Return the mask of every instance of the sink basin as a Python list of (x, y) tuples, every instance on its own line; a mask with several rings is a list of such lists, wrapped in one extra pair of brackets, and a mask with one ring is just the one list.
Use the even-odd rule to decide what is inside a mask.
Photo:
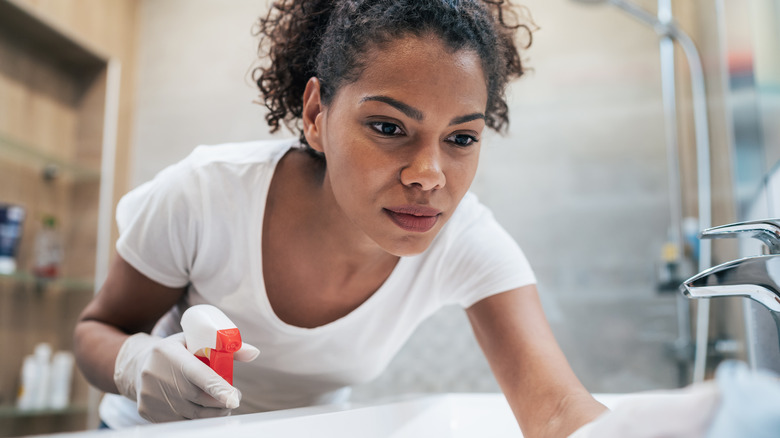
[[(471, 437), (521, 437), (519, 428), (503, 395), (499, 393), (479, 394), (460, 394), (414, 395), (398, 397), (382, 402), (363, 404), (350, 403), (339, 405), (318, 406), (271, 412), (143, 426), (127, 430), (82, 432), (77, 435), (81, 437), (126, 438), (143, 438), (153, 436), (192, 438), (228, 437), (232, 438), (265, 436), (290, 438), (305, 437), (327, 437), (350, 438), (380, 437), (399, 438), (428, 436), (460, 438)], [(610, 408), (619, 395), (594, 395), (600, 401)], [(69, 434), (59, 435), (66, 438)]]

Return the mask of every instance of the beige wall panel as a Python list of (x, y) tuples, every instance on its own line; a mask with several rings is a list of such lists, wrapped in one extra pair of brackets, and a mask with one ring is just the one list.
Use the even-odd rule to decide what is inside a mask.
[(74, 157), (81, 163), (90, 168), (99, 170), (101, 163), (105, 105), (106, 82), (106, 70), (98, 74), (85, 89), (76, 109), (79, 123), (75, 135), (76, 141), (79, 146)]

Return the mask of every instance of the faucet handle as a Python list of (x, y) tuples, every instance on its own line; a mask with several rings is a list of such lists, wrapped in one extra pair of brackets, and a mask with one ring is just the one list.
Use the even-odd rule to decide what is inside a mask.
[(709, 228), (702, 231), (699, 236), (702, 239), (707, 238), (709, 239), (734, 237), (739, 234), (744, 234), (761, 241), (768, 247), (770, 254), (780, 254), (780, 219), (761, 219), (763, 220), (748, 221), (740, 222)]

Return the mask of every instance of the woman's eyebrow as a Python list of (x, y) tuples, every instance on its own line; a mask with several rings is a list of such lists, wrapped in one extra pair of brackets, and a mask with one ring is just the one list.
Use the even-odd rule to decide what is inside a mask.
[(450, 122), (450, 126), (460, 124), (479, 119), (485, 120), (485, 115), (482, 113), (473, 113), (468, 115), (460, 116), (455, 118)]
[(361, 99), (361, 103), (368, 101), (376, 101), (385, 103), (397, 109), (403, 113), (407, 116), (417, 121), (423, 120), (423, 112), (409, 105), (387, 96), (381, 95), (375, 95), (373, 96), (367, 96)]
[[(402, 102), (388, 96), (380, 95), (364, 96), (360, 102), (375, 101), (385, 103), (397, 109), (409, 117), (417, 121), (422, 121), (424, 117), (422, 111)], [(482, 113), (473, 113), (466, 115), (457, 117), (451, 120), (449, 124), (450, 126), (469, 122), (470, 121), (480, 119), (484, 120), (486, 116)]]

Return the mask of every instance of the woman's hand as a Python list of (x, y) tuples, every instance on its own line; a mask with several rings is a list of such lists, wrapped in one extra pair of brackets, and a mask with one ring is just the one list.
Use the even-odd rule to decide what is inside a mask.
[[(183, 332), (163, 339), (143, 333), (138, 333), (128, 338), (123, 344), (117, 356), (114, 372), (114, 380), (119, 393), (137, 402), (139, 415), (152, 422), (162, 422), (225, 416), (239, 406), (240, 392), (186, 349)], [(236, 360), (251, 362), (260, 352), (254, 347), (245, 343), (235, 355)]]
[[(92, 385), (103, 391), (121, 394), (137, 402), (140, 415), (151, 421), (159, 422), (226, 415), (239, 404), (240, 393), (185, 348), (183, 333), (164, 338), (147, 335), (164, 314), (184, 296), (185, 288), (170, 288), (153, 281), (142, 274), (117, 255), (101, 290), (83, 311), (74, 333), (74, 352), (83, 374)], [(243, 342), (243, 348), (234, 354), (234, 358), (241, 361), (253, 360), (257, 355), (257, 349)]]

